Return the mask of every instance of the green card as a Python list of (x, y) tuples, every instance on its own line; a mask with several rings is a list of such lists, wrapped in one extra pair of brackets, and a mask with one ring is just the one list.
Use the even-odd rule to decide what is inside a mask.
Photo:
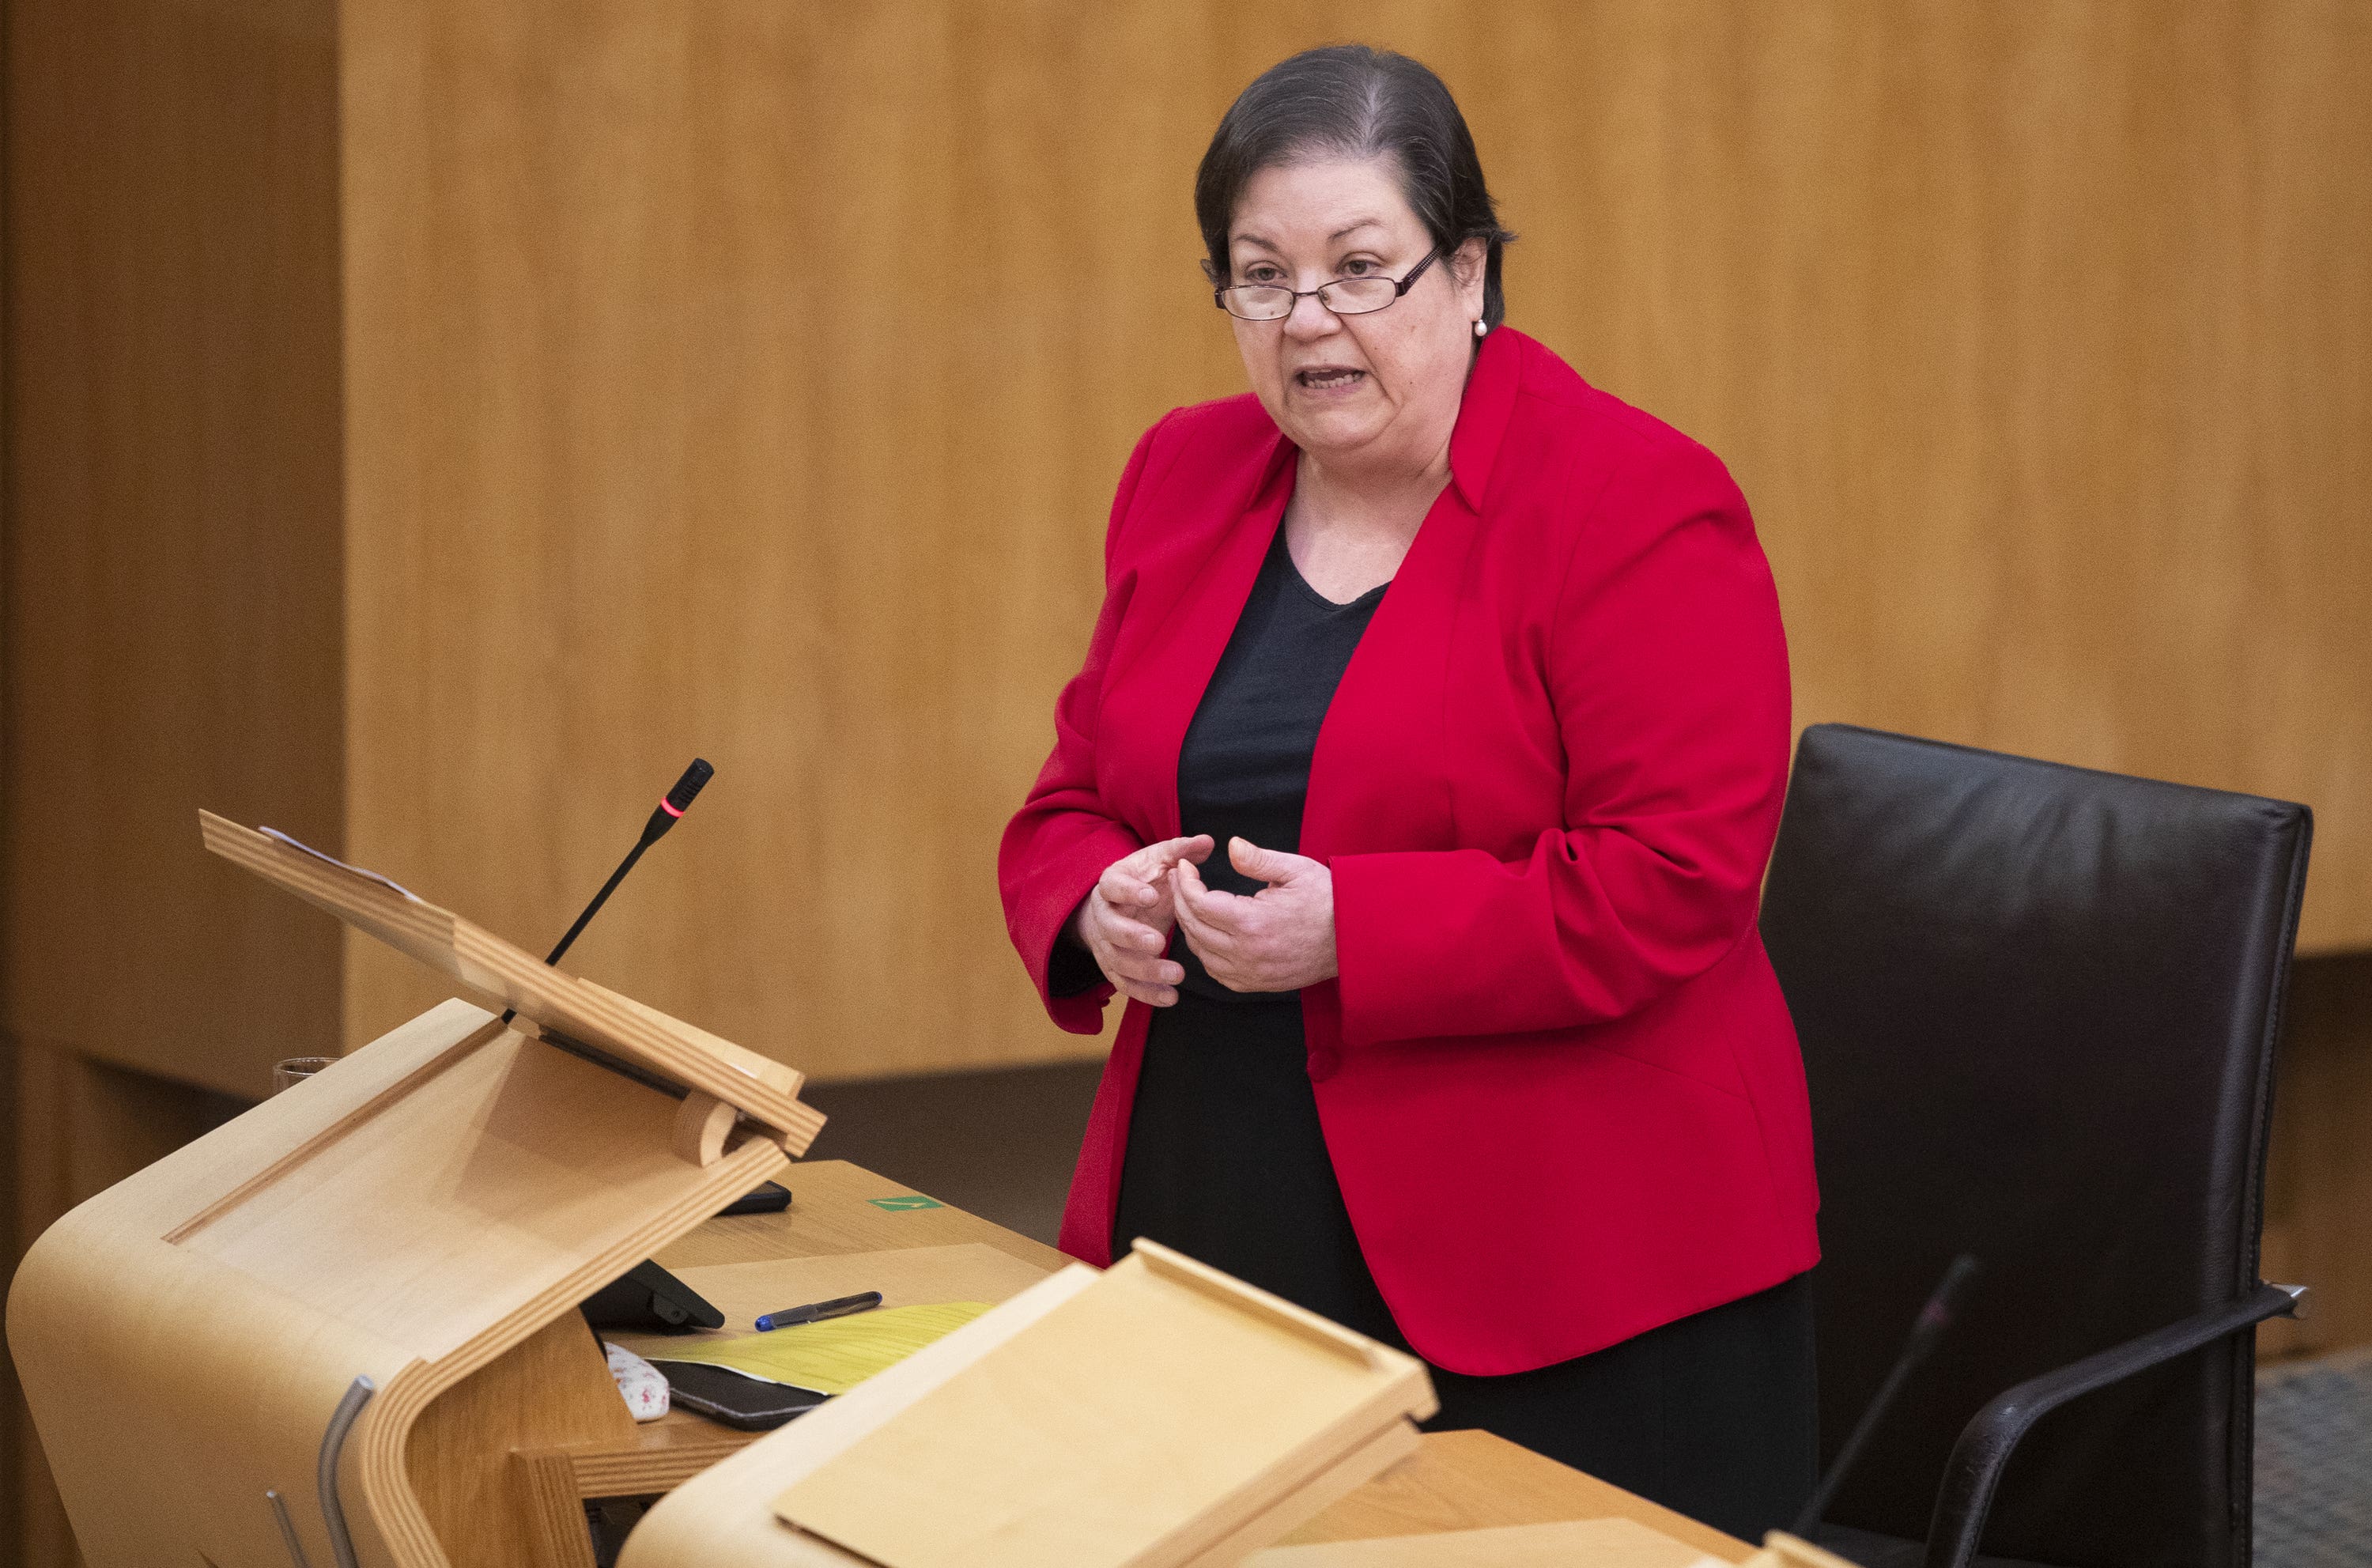
[(871, 1199), (867, 1201), (876, 1207), (890, 1211), (931, 1209), (945, 1206), (936, 1200), (918, 1194)]

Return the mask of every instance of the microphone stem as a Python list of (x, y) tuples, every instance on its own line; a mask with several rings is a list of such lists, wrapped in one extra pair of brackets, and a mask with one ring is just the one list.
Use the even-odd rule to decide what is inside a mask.
[(1789, 1531), (1807, 1541), (1812, 1539), (1820, 1522), (1882, 1417), (1887, 1412), (1905, 1378), (1924, 1357), (1928, 1345), (1916, 1342), (1898, 1359), (1830, 1468)]
[[(555, 966), (639, 859), (654, 840), (646, 836), (639, 840), (544, 960), (548, 966)], [(501, 1020), (506, 1026), (516, 1016), (516, 1009), (506, 1009)]]
[(1955, 1319), (1958, 1299), (1981, 1267), (1974, 1256), (1965, 1253), (1956, 1256), (1916, 1320), (1899, 1357), (1788, 1533), (1810, 1541), (1822, 1517), (1907, 1377), (1930, 1354)]
[(550, 953), (545, 961), (548, 966), (556, 965), (634, 865), (652, 841), (643, 838), (629, 852), (598, 893)]

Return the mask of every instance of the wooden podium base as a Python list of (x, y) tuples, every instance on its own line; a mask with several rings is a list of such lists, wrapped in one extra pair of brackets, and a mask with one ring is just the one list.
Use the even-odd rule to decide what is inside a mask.
[(797, 1099), (798, 1074), (536, 960), (404, 889), (284, 841), (206, 817), (207, 846), (518, 1012), (516, 1028), (466, 1001), (447, 1002), (78, 1206), (38, 1239), (17, 1272), (6, 1329), (28, 1403), (84, 1558), (90, 1567), (428, 1568), (520, 1561), (487, 1521), (517, 1516), (511, 1448), (594, 1439), (631, 1424), (576, 1304), (788, 1165), (822, 1121)]

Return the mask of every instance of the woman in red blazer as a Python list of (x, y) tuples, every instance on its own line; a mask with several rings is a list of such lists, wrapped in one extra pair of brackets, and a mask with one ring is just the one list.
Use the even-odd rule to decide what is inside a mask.
[(1003, 841), (999, 870), (1011, 935), (1060, 1026), (1092, 1034), (1115, 990), (1129, 997), (1080, 1155), (1061, 1243), (1096, 1264), (1145, 1234), (1424, 1356), (1436, 1369), (1444, 1425), (1482, 1425), (1747, 1536), (1785, 1522), (1810, 1490), (1814, 1452), (1808, 1271), (1818, 1258), (1808, 1109), (1795, 1034), (1755, 928), (1759, 886), (1782, 806), (1789, 734), (1787, 668), (1774, 590), (1741, 495), (1710, 451), (1585, 382), (1545, 347), (1501, 325), (1500, 231), (1464, 122), (1433, 74), (1403, 58), (1351, 46), (1295, 56), (1252, 84), (1224, 120), (1198, 178), (1197, 207), (1253, 392), (1169, 414), (1140, 440), (1118, 488), (1106, 546), (1107, 596), (1082, 669), (1059, 699), (1054, 751)]

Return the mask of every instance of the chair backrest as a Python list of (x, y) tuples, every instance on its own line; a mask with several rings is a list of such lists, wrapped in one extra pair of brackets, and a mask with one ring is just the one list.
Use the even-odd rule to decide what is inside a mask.
[[(1982, 1404), (2022, 1380), (2235, 1297), (2256, 1284), (2273, 1052), (2307, 867), (2311, 814), (2299, 805), (2106, 773), (1847, 726), (1818, 726), (1804, 732), (1765, 894), (1762, 929), (1803, 1042), (1814, 1118), (1824, 1259), (1816, 1275), (1823, 1463), (1832, 1457), (1895, 1358), (1913, 1318), (1955, 1253), (1970, 1250), (1984, 1263), (1954, 1330), (1912, 1381), (1827, 1516), (1832, 1523), (1922, 1539), (1950, 1445)], [(1985, 1553), (2078, 1568), (2247, 1568), (2253, 1342), (2242, 1335), (2072, 1404), (2042, 1421), (2011, 1461), (1983, 1544)]]

